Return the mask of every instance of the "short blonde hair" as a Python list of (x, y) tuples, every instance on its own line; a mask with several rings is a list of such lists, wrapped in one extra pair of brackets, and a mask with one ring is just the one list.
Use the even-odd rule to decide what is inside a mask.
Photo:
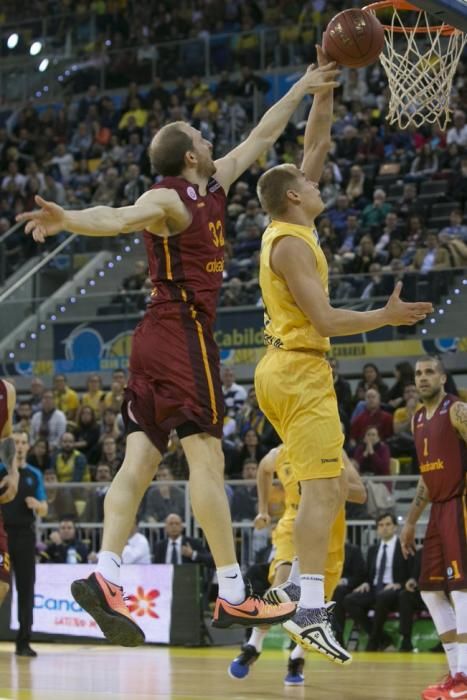
[(257, 186), (257, 194), (263, 209), (272, 217), (281, 215), (287, 210), (287, 200), (286, 195), (287, 191), (295, 186), (298, 178), (301, 174), (297, 167), (291, 164), (283, 164), (272, 168), (265, 172), (259, 179)]

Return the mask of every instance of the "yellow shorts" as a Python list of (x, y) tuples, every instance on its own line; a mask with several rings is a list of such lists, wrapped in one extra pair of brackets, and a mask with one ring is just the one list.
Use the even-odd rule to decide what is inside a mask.
[[(340, 581), (344, 564), (346, 531), (345, 510), (343, 507), (339, 512), (332, 526), (327, 557), (325, 567), (325, 595), (327, 601), (331, 600), (335, 589)], [(295, 555), (295, 548), (293, 539), (294, 519), (289, 517), (279, 521), (273, 533), (272, 542), (275, 549), (275, 554), (269, 568), (268, 578), (269, 582), (273, 582), (276, 570), (282, 563), (290, 563)]]
[(257, 367), (255, 373), (255, 388), (259, 405), (280, 436), (287, 447), (288, 457), (298, 481), (312, 479), (338, 477), (343, 467), (342, 458), (343, 437), (330, 367), (325, 357), (317, 354), (269, 348)]

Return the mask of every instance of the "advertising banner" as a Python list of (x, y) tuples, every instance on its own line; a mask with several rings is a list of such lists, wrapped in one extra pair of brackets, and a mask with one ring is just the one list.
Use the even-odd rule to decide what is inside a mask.
[[(90, 565), (54, 564), (37, 564), (36, 574), (33, 631), (55, 635), (66, 635), (102, 638), (102, 633), (94, 621), (73, 599), (70, 592), (70, 587), (73, 580), (86, 577), (96, 568)], [(173, 573), (173, 565), (129, 565), (122, 568), (122, 581), (129, 608), (136, 622), (143, 630), (148, 642), (169, 643), (170, 635)], [(18, 630), (16, 588), (12, 586), (11, 629)]]

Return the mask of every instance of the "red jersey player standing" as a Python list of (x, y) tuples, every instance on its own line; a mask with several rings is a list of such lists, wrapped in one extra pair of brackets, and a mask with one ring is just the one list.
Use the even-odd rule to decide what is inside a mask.
[[(8, 473), (0, 482), (0, 505), (10, 502), (15, 498), (18, 489), (19, 473), (14, 463), (15, 451), (15, 444), (12, 436), (12, 421), (16, 400), (16, 392), (14, 386), (9, 382), (0, 379), (0, 462), (4, 464)], [(3, 518), (0, 512), (0, 606), (8, 593), (10, 581), (10, 562), (8, 550), (8, 541), (3, 522)]]
[[(231, 184), (278, 139), (296, 107), (307, 93), (325, 93), (337, 86), (335, 64), (310, 69), (264, 116), (249, 136), (226, 156), (213, 162), (211, 144), (195, 129), (182, 121), (167, 125), (157, 133), (148, 149), (152, 166), (164, 179), (130, 206), (115, 209), (103, 206), (72, 212), (36, 197), (40, 210), (19, 215), (18, 220), (27, 220), (26, 229), (38, 242), (65, 229), (83, 235), (109, 236), (143, 229), (153, 287), (152, 302), (134, 335), (130, 363), (130, 377), (123, 412), (127, 429), (126, 456), (106, 496), (103, 542), (96, 573), (71, 585), (75, 600), (93, 616), (107, 638), (114, 643), (133, 646), (144, 642), (144, 635), (131, 617), (123, 599), (120, 583), (121, 554), (133, 524), (139, 504), (153, 478), (167, 445), (170, 429), (177, 428), (190, 468), (190, 494), (193, 511), (206, 536), (217, 567), (219, 594), (214, 613), (214, 624), (223, 628), (235, 623), (248, 626), (284, 621), (294, 613), (294, 603), (272, 605), (247, 593), (236, 557), (228, 503), (224, 488), (224, 461), (221, 443), (224, 410), (220, 380), (218, 350), (214, 340), (213, 325), (219, 290), (222, 282), (226, 195)], [(319, 109), (320, 95), (316, 96), (312, 109)], [(327, 145), (316, 143), (317, 150)]]
[(419, 583), (422, 597), (430, 613), (447, 655), (450, 673), (443, 681), (426, 689), (422, 695), (424, 700), (447, 700), (467, 698), (467, 496), (466, 483), (467, 461), (467, 404), (444, 391), (446, 376), (439, 358), (425, 357), (416, 362), (415, 381), (424, 406), (415, 413), (413, 420), (413, 431), (421, 475), (415, 496), (401, 534), (401, 543), (404, 556), (415, 552), (415, 526), (427, 503), (431, 502), (431, 511), (423, 545), (421, 573)]

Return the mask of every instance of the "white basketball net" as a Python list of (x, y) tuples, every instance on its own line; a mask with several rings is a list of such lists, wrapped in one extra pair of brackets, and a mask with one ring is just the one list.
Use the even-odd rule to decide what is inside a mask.
[[(443, 36), (442, 26), (437, 30), (430, 26), (430, 19), (426, 12), (418, 12), (417, 21), (409, 29), (405, 27), (398, 10), (394, 8), (391, 26), (385, 29), (385, 51), (381, 54), (380, 59), (388, 78), (390, 91), (390, 100), (387, 119), (392, 124), (397, 124), (402, 130), (412, 126), (418, 127), (425, 123), (437, 123), (443, 131), (450, 120), (450, 97), (452, 85), (458, 63), (467, 40), (467, 35), (457, 30), (449, 36)], [(424, 32), (418, 33), (413, 30), (423, 28)], [(402, 33), (393, 29), (402, 28)]]

